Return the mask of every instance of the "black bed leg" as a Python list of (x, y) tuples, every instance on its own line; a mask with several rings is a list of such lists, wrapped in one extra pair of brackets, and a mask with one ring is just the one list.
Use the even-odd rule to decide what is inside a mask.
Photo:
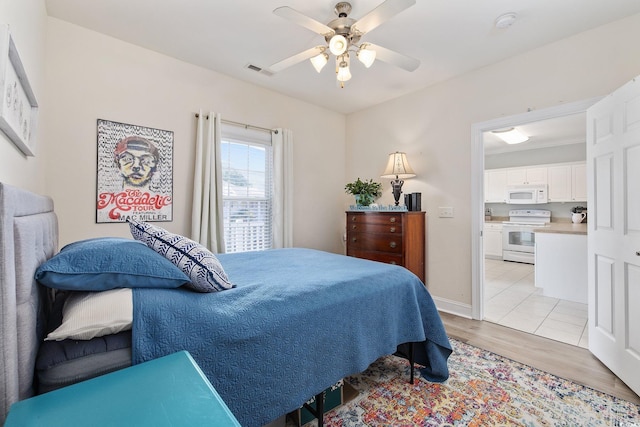
[(317, 395), (316, 396), (316, 408), (317, 412), (316, 416), (318, 421), (317, 423), (318, 427), (323, 427), (324, 415), (324, 397), (325, 393), (324, 391)]
[(409, 353), (410, 373), (410, 384), (414, 384), (414, 343), (410, 341), (409, 346)]
[(318, 422), (318, 427), (323, 427), (324, 405), (324, 399), (325, 391), (323, 391), (315, 396), (316, 405), (315, 409), (306, 403), (303, 406), (313, 415), (317, 418)]

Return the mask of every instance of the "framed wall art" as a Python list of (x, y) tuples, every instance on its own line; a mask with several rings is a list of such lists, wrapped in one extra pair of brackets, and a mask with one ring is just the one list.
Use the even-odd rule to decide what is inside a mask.
[(38, 107), (34, 93), (30, 85), (24, 68), (7, 24), (0, 24), (0, 93), (2, 100), (0, 107), (0, 130), (27, 156), (35, 156), (35, 135)]
[(97, 198), (96, 223), (105, 223), (124, 222), (130, 218), (145, 222), (172, 221), (173, 202), (173, 145), (174, 133), (170, 131), (98, 119), (97, 124)]

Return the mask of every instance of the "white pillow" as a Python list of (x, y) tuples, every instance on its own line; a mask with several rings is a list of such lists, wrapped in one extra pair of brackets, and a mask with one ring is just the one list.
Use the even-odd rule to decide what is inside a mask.
[(45, 340), (54, 340), (58, 341), (66, 339), (87, 340), (97, 337), (131, 329), (133, 318), (132, 289), (128, 288), (116, 289), (98, 292), (74, 292), (65, 302), (63, 309), (63, 320), (61, 325), (55, 330), (48, 334)]

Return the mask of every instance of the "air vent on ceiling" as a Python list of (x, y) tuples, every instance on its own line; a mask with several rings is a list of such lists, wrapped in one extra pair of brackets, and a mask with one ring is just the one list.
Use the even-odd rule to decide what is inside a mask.
[(272, 76), (274, 73), (268, 70), (252, 64), (249, 64), (245, 67), (251, 70), (255, 71), (261, 74), (268, 76)]

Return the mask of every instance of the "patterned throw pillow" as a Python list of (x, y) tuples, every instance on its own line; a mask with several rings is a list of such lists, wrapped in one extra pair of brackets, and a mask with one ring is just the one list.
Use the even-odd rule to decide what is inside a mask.
[(193, 282), (184, 285), (198, 292), (211, 292), (227, 290), (235, 286), (230, 282), (222, 266), (213, 253), (199, 243), (180, 235), (174, 234), (148, 223), (134, 220), (128, 220), (132, 236), (165, 257), (182, 270)]

